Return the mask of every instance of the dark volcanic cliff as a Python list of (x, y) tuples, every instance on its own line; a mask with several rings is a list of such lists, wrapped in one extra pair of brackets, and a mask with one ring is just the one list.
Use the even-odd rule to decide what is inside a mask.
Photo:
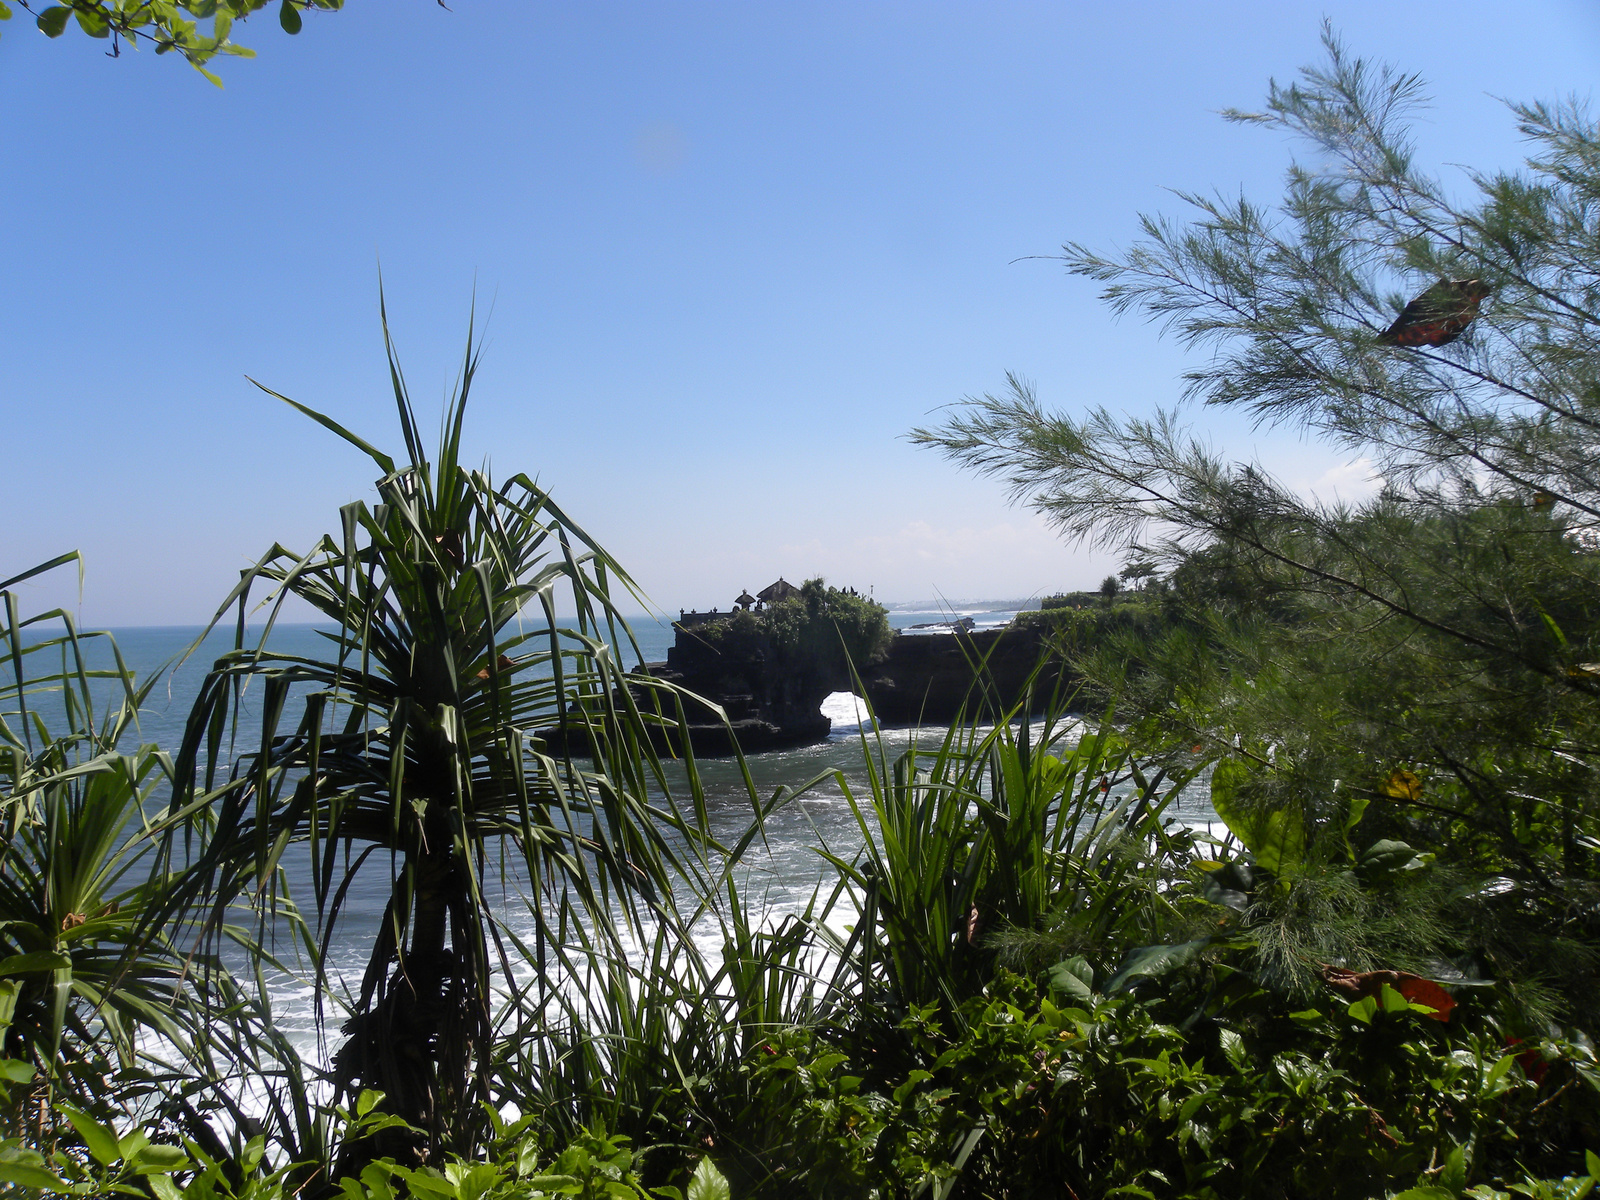
[[(1045, 649), (1039, 626), (1009, 626), (1003, 629), (930, 635), (899, 635), (892, 640), (883, 659), (862, 672), (863, 691), (879, 721), (885, 724), (948, 724), (966, 708), (969, 712), (1007, 708), (1020, 701)], [(1059, 675), (1060, 663), (1050, 663), (1036, 688), (1047, 695)]]
[[(650, 674), (679, 686), (723, 708), (743, 750), (756, 751), (816, 741), (827, 736), (830, 722), (820, 714), (820, 704), (829, 693), (849, 687), (848, 673), (827, 662), (807, 660), (779, 653), (765, 638), (743, 639), (735, 646), (719, 646), (699, 636), (697, 632), (680, 628), (666, 663), (649, 664)], [(696, 751), (703, 754), (731, 752), (726, 734), (713, 712), (688, 712)]]
[[(742, 750), (757, 751), (821, 740), (829, 733), (830, 724), (818, 709), (831, 692), (857, 690), (847, 663), (780, 653), (757, 638), (721, 648), (694, 630), (680, 630), (667, 662), (649, 665), (650, 674), (683, 687), (724, 708)], [(964, 710), (991, 711), (1017, 703), (1040, 660), (1044, 639), (1036, 626), (978, 632), (894, 636), (875, 661), (860, 670), (860, 688), (883, 724), (949, 724)], [(695, 750), (702, 755), (731, 752), (726, 732), (712, 712), (689, 713)], [(1036, 690), (1047, 693), (1059, 673), (1059, 665), (1046, 671)]]

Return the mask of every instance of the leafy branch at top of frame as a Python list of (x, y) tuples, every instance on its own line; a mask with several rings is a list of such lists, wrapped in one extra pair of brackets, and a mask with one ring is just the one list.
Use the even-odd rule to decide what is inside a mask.
[[(232, 24), (267, 6), (271, 0), (74, 0), (35, 8), (32, 0), (11, 0), (34, 17), (37, 28), (49, 38), (59, 38), (74, 21), (87, 36), (111, 41), (110, 57), (119, 57), (123, 40), (136, 48), (141, 39), (149, 43), (158, 55), (176, 51), (219, 88), (222, 81), (204, 66), (218, 54), (251, 58), (256, 52), (230, 40)], [(279, 26), (290, 35), (299, 33), (303, 24), (303, 10), (339, 10), (345, 0), (278, 0)], [(9, 19), (13, 13), (6, 0), (0, 0), (0, 20)], [(210, 19), (211, 33), (201, 32), (200, 22)]]

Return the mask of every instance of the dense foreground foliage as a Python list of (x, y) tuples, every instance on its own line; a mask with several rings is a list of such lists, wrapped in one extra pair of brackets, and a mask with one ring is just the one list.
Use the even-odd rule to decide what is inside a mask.
[[(468, 470), (460, 449), (472, 348), (431, 458), (391, 351), (404, 454), (391, 456), (308, 408), (379, 467), (378, 502), (344, 508), (338, 529), (302, 554), (274, 546), (240, 583), (237, 646), (212, 664), (181, 747), (130, 746), (147, 689), (64, 612), (23, 615), (9, 578), (0, 638), (0, 1089), (0, 1187), (19, 1195), (451, 1197), (1241, 1198), (1586, 1196), (1600, 1181), (1600, 786), (1597, 431), (1600, 427), (1600, 135), (1576, 112), (1518, 111), (1542, 150), (1532, 179), (1483, 178), (1481, 207), (1458, 211), (1414, 171), (1394, 122), (1416, 84), (1351, 62), (1334, 45), (1332, 67), (1274, 95), (1265, 119), (1313, 135), (1344, 174), (1292, 173), (1286, 235), (1252, 208), (1208, 204), (1195, 230), (1150, 223), (1151, 243), (1117, 264), (1077, 251), (1075, 269), (1113, 281), (1112, 295), (1233, 347), (1194, 380), (1210, 399), (1296, 418), (1381, 460), (1389, 486), (1364, 507), (1322, 507), (1182, 440), (1173, 421), (1048, 418), (1021, 385), (922, 437), (1010, 482), (1072, 532), (1154, 537), (1100, 592), (1040, 616), (1107, 703), (1099, 723), (1064, 717), (1068, 696), (1038, 697), (895, 755), (865, 733), (866, 786), (833, 775), (758, 797), (740, 838), (716, 840), (696, 762), (657, 756), (696, 701), (644, 673), (617, 610), (628, 576), (529, 478)], [(826, 878), (804, 910), (763, 921), (743, 896), (766, 814), (830, 779), (855, 820), (860, 851), (820, 847)], [(815, 584), (760, 636), (872, 654), (883, 614)], [(243, 639), (252, 588), (298, 597), (336, 624), (323, 656), (289, 656)], [(306, 1063), (276, 1026), (267, 979), (302, 971), (337, 1037), (327, 1062)], [(1475, 305), (1437, 344), (1396, 336), (1407, 292), (1381, 293), (1382, 276), (1418, 284), (1437, 275)], [(388, 900), (361, 979), (334, 978), (326, 957), (358, 880), (375, 872)]]
[[(114, 927), (62, 922), (53, 957), (0, 962), (12, 1134), (0, 1156), (0, 1181), (52, 1193), (222, 1196), (791, 1196), (1338, 1196), (1581, 1195), (1600, 1165), (1584, 1153), (1600, 1142), (1600, 1062), (1582, 1025), (1531, 1031), (1508, 980), (1441, 986), (1406, 970), (1404, 920), (1448, 869), (1432, 856), (1365, 834), (1359, 814), (1345, 823), (1346, 855), (1334, 878), (1174, 822), (1170, 813), (1208, 761), (1186, 746), (1155, 755), (1115, 729), (1052, 719), (955, 729), (940, 743), (893, 759), (868, 740), (871, 787), (844, 799), (858, 815), (865, 852), (832, 862), (844, 887), (776, 931), (753, 928), (729, 881), (721, 965), (697, 980), (682, 943), (657, 940), (654, 959), (585, 1011), (546, 1021), (544, 1037), (561, 1046), (537, 1078), (507, 1074), (526, 1115), (509, 1123), (488, 1108), (473, 1148), (417, 1160), (371, 1154), (330, 1193), (332, 1147), (371, 1145), (401, 1120), (371, 1091), (321, 1111), (328, 1152), (297, 1160), (287, 1130), (272, 1127), (238, 1142), (149, 1097), (163, 1070), (203, 1097), (206, 1039), (130, 989), (123, 1006), (164, 1021), (173, 1047), (193, 1057), (166, 1067), (134, 1038), (93, 1077), (67, 1070), (86, 1050), (61, 1051), (22, 1013), (66, 971), (121, 955)], [(1375, 971), (1317, 967), (1329, 934), (1298, 911), (1306, 893), (1332, 893), (1363, 915), (1368, 953), (1388, 956)], [(68, 1023), (106, 1056), (117, 1050), (93, 1008), (123, 985), (68, 995)], [(19, 885), (54, 864), (37, 850), (10, 858), (6, 876)], [(1302, 937), (1301, 972), (1283, 970), (1285, 938)], [(204, 996), (201, 977), (171, 994)]]

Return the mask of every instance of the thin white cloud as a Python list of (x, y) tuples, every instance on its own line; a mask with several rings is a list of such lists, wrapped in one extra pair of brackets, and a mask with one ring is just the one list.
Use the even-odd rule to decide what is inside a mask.
[(1003, 559), (1009, 569), (1016, 567), (1019, 556), (1033, 561), (1059, 563), (1063, 552), (1061, 541), (1040, 519), (1021, 524), (1005, 521), (985, 526), (944, 526), (917, 519), (890, 533), (855, 538), (853, 548), (857, 555), (868, 556), (885, 567), (941, 565), (964, 568)]
[(1301, 489), (1307, 496), (1325, 503), (1359, 503), (1376, 495), (1383, 488), (1384, 480), (1370, 459), (1362, 457), (1329, 468), (1320, 476)]

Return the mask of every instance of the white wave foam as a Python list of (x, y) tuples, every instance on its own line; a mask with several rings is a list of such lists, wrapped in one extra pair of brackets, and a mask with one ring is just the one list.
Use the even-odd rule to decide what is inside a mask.
[(832, 731), (836, 733), (852, 731), (871, 724), (867, 702), (861, 697), (849, 692), (833, 692), (824, 699), (820, 707), (821, 714), (829, 718), (832, 723)]

